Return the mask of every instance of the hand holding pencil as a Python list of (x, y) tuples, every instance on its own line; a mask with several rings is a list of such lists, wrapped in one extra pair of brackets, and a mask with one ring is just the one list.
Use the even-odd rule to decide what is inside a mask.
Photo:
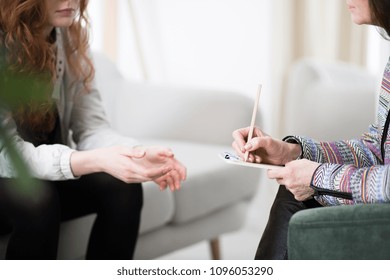
[(299, 144), (289, 143), (272, 137), (259, 128), (255, 126), (255, 122), (258, 109), (260, 96), (263, 85), (259, 85), (257, 91), (256, 98), (254, 104), (250, 126), (237, 129), (232, 133), (234, 140), (231, 147), (235, 150), (236, 154), (242, 158), (244, 162), (262, 163), (274, 165), (284, 165), (289, 162), (297, 159), (297, 158), (302, 152)]

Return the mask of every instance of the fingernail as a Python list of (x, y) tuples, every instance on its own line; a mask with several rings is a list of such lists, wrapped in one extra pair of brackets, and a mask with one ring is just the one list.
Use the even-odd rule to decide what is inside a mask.
[(144, 155), (145, 153), (145, 151), (143, 150), (137, 150), (135, 154), (135, 155), (140, 157)]

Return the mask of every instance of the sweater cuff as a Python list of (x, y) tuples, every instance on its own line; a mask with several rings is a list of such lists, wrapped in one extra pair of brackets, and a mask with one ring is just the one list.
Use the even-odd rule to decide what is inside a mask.
[(61, 153), (60, 162), (60, 169), (62, 173), (66, 179), (76, 179), (79, 177), (75, 177), (71, 169), (70, 160), (71, 154), (76, 150), (70, 149), (66, 149)]
[(299, 156), (298, 156), (296, 160), (302, 159), (303, 157), (303, 147), (302, 143), (297, 137), (293, 136), (287, 136), (283, 138), (282, 141), (289, 143), (299, 144), (301, 148), (301, 152)]

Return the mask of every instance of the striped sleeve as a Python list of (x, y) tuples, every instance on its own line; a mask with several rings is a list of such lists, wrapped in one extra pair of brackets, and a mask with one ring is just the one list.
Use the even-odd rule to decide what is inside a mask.
[(320, 142), (307, 137), (299, 136), (289, 136), (283, 139), (288, 142), (295, 142), (300, 144), (302, 149), (302, 157), (316, 162), (323, 163), (346, 164), (351, 164), (360, 167), (366, 167), (382, 163), (380, 152), (380, 140), (375, 132), (376, 130), (375, 126), (371, 126), (370, 132), (363, 135), (361, 139), (357, 140), (352, 140), (329, 142)]
[(353, 165), (349, 165), (331, 164), (327, 163), (321, 165), (314, 173), (311, 184), (319, 188), (341, 192), (345, 192), (352, 193), (353, 201), (331, 196), (315, 196), (316, 200), (325, 205), (355, 204), (364, 203), (379, 203), (390, 202), (389, 173), (390, 165), (374, 165), (369, 167), (359, 168)]
[(375, 126), (370, 126), (370, 132), (363, 135), (361, 139), (357, 140), (340, 141), (332, 142), (320, 142), (306, 137), (298, 136), (290, 136), (285, 138), (285, 141), (299, 143), (303, 149), (301, 157), (324, 164), (319, 166), (313, 175), (312, 181), (312, 185), (317, 188), (340, 193), (352, 193), (353, 200), (349, 200), (335, 195), (322, 195), (314, 197), (323, 205), (332, 205), (379, 202), (389, 201), (390, 197), (383, 185), (387, 177), (387, 168), (381, 165), (382, 161), (380, 157), (380, 141), (377, 135)]

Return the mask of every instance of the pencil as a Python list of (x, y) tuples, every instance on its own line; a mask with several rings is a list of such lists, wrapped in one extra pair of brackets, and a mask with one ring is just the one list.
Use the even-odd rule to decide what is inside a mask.
[[(256, 97), (251, 120), (249, 132), (248, 136), (247, 141), (248, 142), (252, 139), (255, 122), (259, 102), (262, 86), (260, 83), (258, 86)], [(244, 157), (244, 159), (245, 163), (248, 159), (249, 153), (250, 152), (246, 151)]]

